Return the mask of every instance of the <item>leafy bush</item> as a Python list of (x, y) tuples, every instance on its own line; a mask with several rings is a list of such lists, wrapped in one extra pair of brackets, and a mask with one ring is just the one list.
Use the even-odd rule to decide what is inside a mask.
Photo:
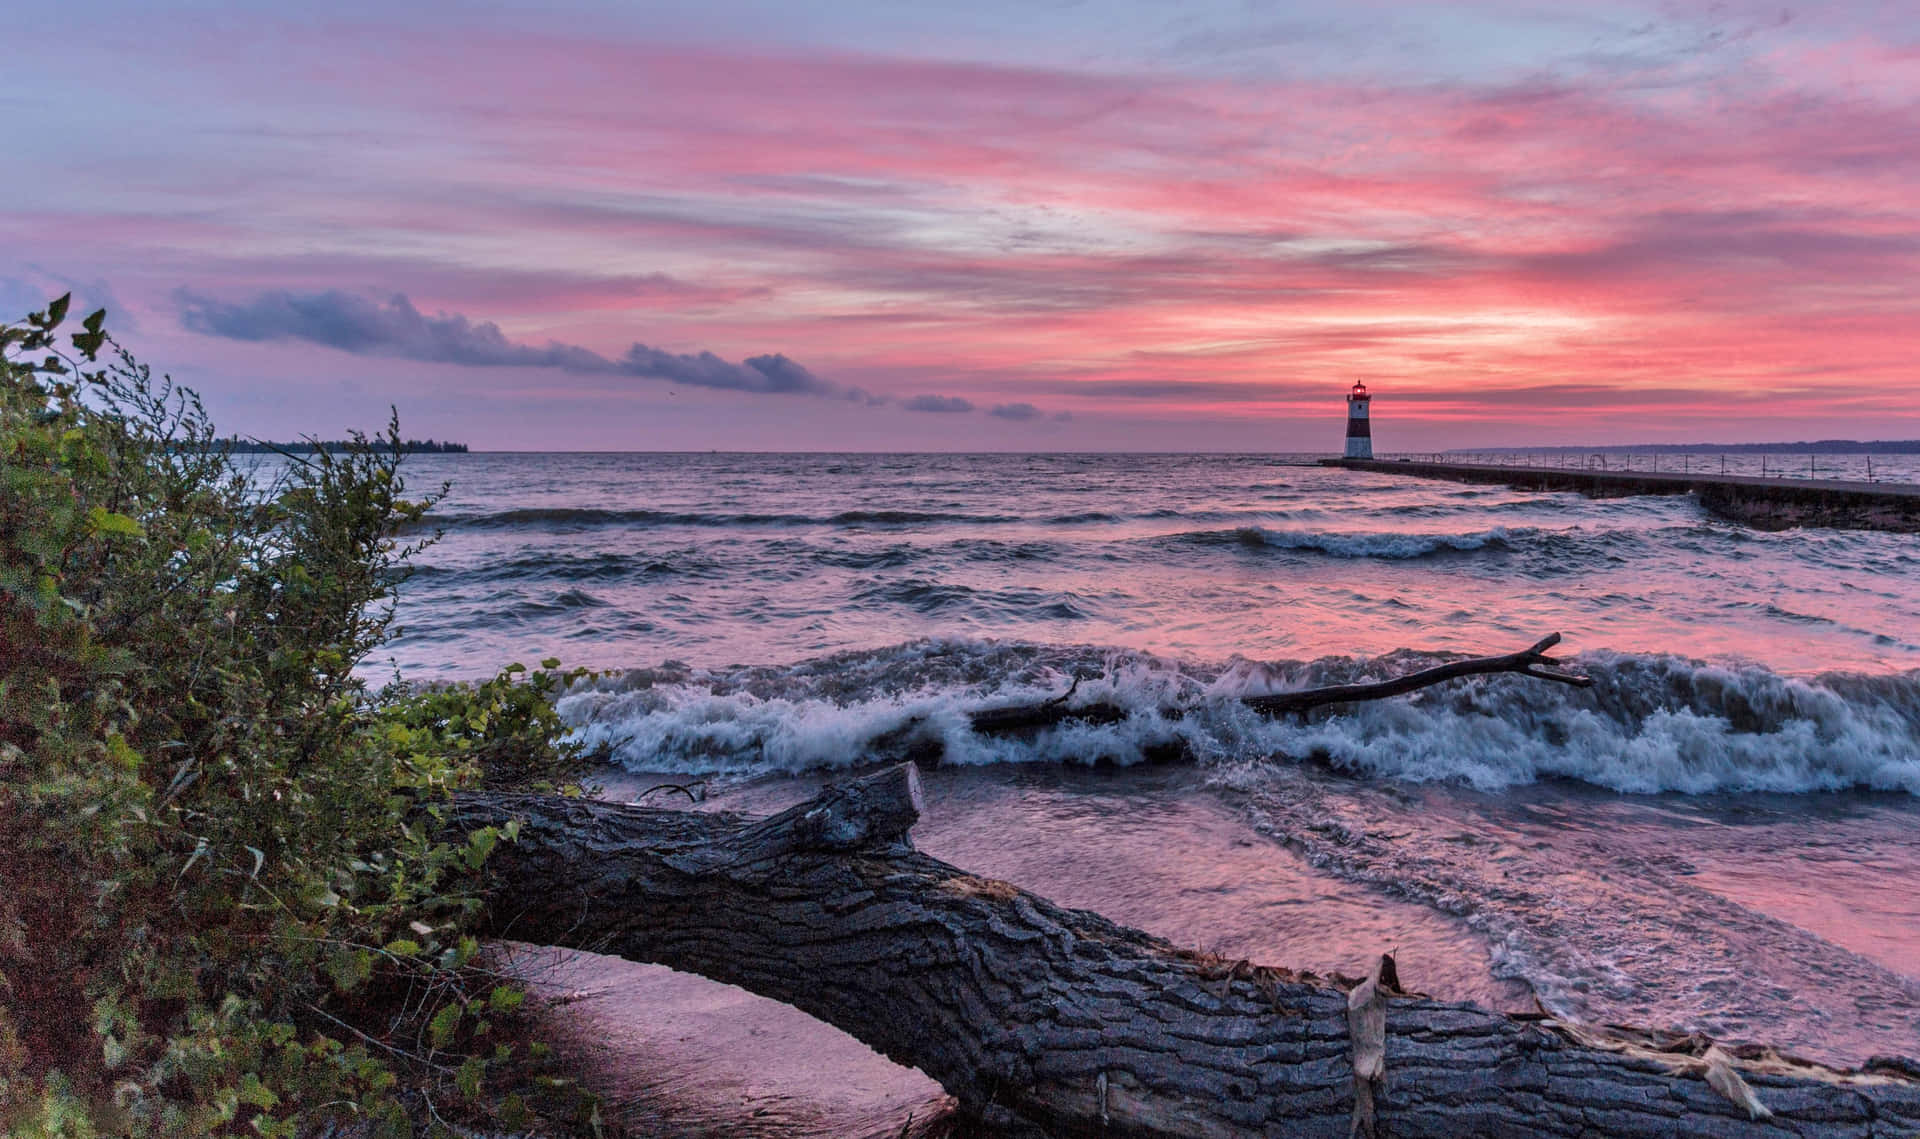
[(153, 375), (106, 337), (100, 311), (60, 342), (68, 297), (16, 326), (0, 326), (0, 1132), (15, 1135), (292, 1133), (321, 1118), (356, 1115), (390, 1134), (408, 1134), (423, 1105), (407, 1089), (424, 1079), (448, 1085), (424, 1110), (429, 1121), (522, 1110), (518, 1097), (489, 1098), (526, 1043), (500, 1039), (520, 992), (485, 975), (464, 925), (478, 907), (472, 877), (503, 832), (445, 837), (433, 815), (451, 790), (495, 781), (561, 782), (580, 760), (557, 736), (549, 696), (577, 674), (511, 669), (480, 687), (370, 693), (355, 667), (392, 632), (391, 593), (421, 543), (406, 540), (432, 499), (406, 499), (395, 423), (379, 442), (285, 458), (285, 474), (263, 489), (235, 464), (194, 396)]

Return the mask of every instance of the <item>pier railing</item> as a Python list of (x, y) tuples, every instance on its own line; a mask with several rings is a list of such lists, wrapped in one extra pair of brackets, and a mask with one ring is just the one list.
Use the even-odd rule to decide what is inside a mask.
[(1891, 455), (1812, 453), (1799, 455), (1778, 453), (1567, 451), (1515, 451), (1489, 452), (1398, 452), (1376, 456), (1381, 461), (1403, 461), (1496, 467), (1707, 475), (1726, 475), (1808, 481), (1920, 483), (1920, 455), (1902, 454)]

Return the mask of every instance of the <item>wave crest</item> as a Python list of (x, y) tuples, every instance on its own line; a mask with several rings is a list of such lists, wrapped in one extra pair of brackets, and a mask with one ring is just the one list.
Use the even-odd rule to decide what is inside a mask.
[(1276, 529), (1260, 526), (1244, 526), (1228, 531), (1199, 531), (1176, 535), (1177, 539), (1201, 545), (1237, 545), (1297, 551), (1311, 551), (1338, 558), (1408, 560), (1448, 553), (1512, 548), (1521, 540), (1541, 532), (1535, 529), (1498, 527), (1473, 532), (1424, 534), (1381, 531), (1340, 532), (1305, 529)]
[[(578, 739), (634, 770), (745, 773), (843, 768), (910, 754), (939, 754), (945, 762), (1135, 763), (1176, 747), (1208, 763), (1318, 761), (1364, 777), (1466, 784), (1484, 791), (1563, 777), (1627, 793), (1814, 792), (1858, 787), (1920, 794), (1920, 673), (1786, 677), (1757, 666), (1703, 663), (1673, 656), (1588, 653), (1575, 660), (1597, 683), (1581, 691), (1508, 676), (1466, 678), (1398, 699), (1328, 709), (1304, 722), (1260, 718), (1232, 699), (1241, 695), (1398, 675), (1445, 658), (1405, 650), (1370, 660), (1338, 657), (1308, 662), (1235, 662), (1211, 667), (1107, 649), (933, 640), (779, 667), (700, 670), (666, 666), (609, 676), (562, 699), (561, 711)], [(1111, 702), (1128, 710), (1127, 719), (1107, 725), (1069, 724), (1022, 739), (978, 737), (968, 728), (967, 711), (990, 704), (1044, 699), (1063, 690), (1079, 675), (1078, 700)]]

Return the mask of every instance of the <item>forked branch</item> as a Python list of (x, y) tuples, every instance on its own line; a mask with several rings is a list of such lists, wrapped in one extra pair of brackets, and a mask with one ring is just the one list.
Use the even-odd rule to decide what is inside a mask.
[[(1582, 688), (1593, 686), (1589, 677), (1561, 671), (1562, 661), (1545, 654), (1563, 638), (1557, 631), (1526, 649), (1510, 654), (1463, 659), (1380, 682), (1329, 686), (1240, 698), (1240, 703), (1263, 715), (1303, 714), (1322, 706), (1385, 699), (1465, 676), (1511, 673)], [(989, 735), (1034, 731), (1069, 721), (1109, 723), (1127, 718), (1128, 710), (1108, 700), (1073, 706), (1068, 702), (1079, 681), (1066, 693), (1043, 702), (985, 708), (969, 713), (973, 732)], [(1169, 711), (1177, 717), (1186, 710), (1177, 708)]]
[(1256, 711), (1269, 715), (1300, 713), (1331, 704), (1358, 702), (1393, 697), (1464, 676), (1513, 673), (1583, 688), (1593, 686), (1590, 677), (1558, 671), (1562, 662), (1546, 655), (1546, 651), (1560, 642), (1562, 636), (1556, 631), (1523, 651), (1497, 656), (1481, 657), (1452, 662), (1377, 683), (1332, 686), (1244, 698), (1241, 702)]

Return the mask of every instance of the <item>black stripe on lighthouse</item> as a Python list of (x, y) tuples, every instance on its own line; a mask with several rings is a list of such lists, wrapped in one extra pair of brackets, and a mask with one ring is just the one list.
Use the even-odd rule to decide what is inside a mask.
[(1350, 438), (1370, 438), (1370, 419), (1350, 416), (1348, 420), (1346, 436)]

